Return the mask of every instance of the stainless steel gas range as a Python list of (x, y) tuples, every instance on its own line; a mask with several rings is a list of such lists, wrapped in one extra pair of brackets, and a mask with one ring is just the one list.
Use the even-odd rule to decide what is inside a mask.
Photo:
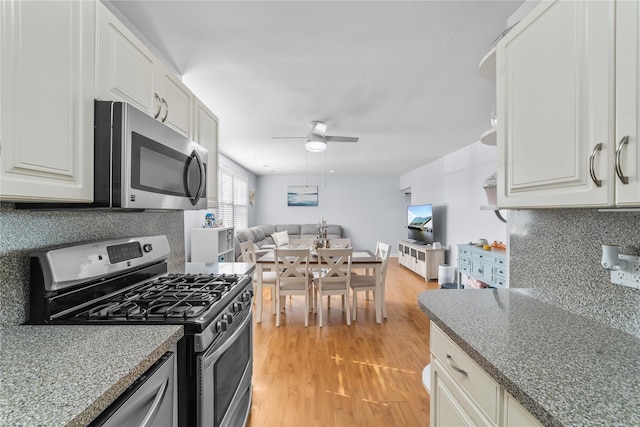
[(170, 252), (166, 236), (147, 236), (124, 239), (83, 243), (35, 251), (31, 257), (30, 324), (183, 324), (185, 335), (179, 342), (177, 353), (178, 424), (182, 427), (203, 426), (241, 426), (246, 424), (251, 403), (252, 351), (252, 292), (251, 275), (218, 273), (180, 274), (168, 273), (166, 260)]

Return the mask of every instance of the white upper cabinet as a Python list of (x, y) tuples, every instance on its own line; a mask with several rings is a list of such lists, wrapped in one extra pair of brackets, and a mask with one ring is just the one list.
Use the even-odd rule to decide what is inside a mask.
[(185, 85), (157, 59), (149, 49), (116, 17), (102, 4), (98, 2), (97, 19), (98, 23), (96, 97), (100, 99), (129, 102), (139, 109), (165, 123), (170, 127), (187, 137), (191, 137), (191, 117), (193, 105), (193, 95)]
[[(498, 206), (503, 207), (601, 207), (614, 205), (615, 103), (615, 2), (545, 1), (537, 7), (497, 44), (498, 158)], [(638, 73), (637, 62), (628, 61), (629, 73)], [(629, 90), (628, 83), (617, 82), (619, 90)], [(637, 135), (637, 109), (634, 128)], [(637, 100), (637, 85), (632, 97)]]
[(207, 192), (208, 208), (218, 208), (218, 157), (218, 119), (201, 101), (196, 98), (194, 105), (194, 141), (208, 149), (207, 182)]
[(640, 134), (640, 3), (636, 1), (621, 1), (617, 3), (616, 38), (616, 132), (615, 140), (616, 145), (616, 157), (615, 196), (616, 204), (620, 206), (640, 206), (640, 142), (638, 138)]
[(159, 119), (172, 128), (185, 136), (190, 138), (193, 136), (191, 130), (191, 122), (193, 103), (194, 97), (190, 90), (172, 73), (163, 67), (157, 67), (158, 74), (159, 88), (158, 92), (162, 94), (161, 98), (163, 110)]
[(94, 13), (96, 3), (88, 1), (45, 1), (41, 2), (4, 0), (0, 4), (1, 61), (0, 99), (0, 196), (3, 201), (90, 202), (93, 197), (93, 124), (95, 28)]
[(640, 8), (638, 1), (584, 2), (580, 1), (544, 1), (497, 45), (498, 105), (498, 203), (500, 207), (522, 208), (535, 207), (640, 207), (640, 150), (638, 138), (640, 127)]

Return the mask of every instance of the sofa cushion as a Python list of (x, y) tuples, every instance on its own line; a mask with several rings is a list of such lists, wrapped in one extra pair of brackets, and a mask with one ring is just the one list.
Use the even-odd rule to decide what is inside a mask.
[(287, 231), (288, 235), (293, 238), (299, 238), (301, 233), (301, 225), (299, 224), (277, 224), (275, 229), (279, 232), (283, 231)]
[(318, 225), (316, 224), (303, 224), (302, 223), (300, 232), (301, 238), (306, 238), (310, 236), (315, 237), (317, 234), (318, 229)]
[(269, 224), (265, 225), (262, 225), (256, 226), (263, 230), (264, 234), (265, 234), (265, 238), (270, 236), (274, 233), (281, 230), (277, 230), (275, 225)]
[(253, 241), (253, 235), (249, 229), (236, 229), (235, 231), (235, 235), (241, 243), (248, 241)]
[(287, 231), (283, 231), (281, 232), (277, 232), (271, 235), (274, 241), (276, 246), (279, 247), (284, 246), (289, 244), (289, 238), (288, 233)]
[(277, 232), (275, 225), (268, 224), (266, 225), (262, 225), (256, 226), (262, 229), (265, 235), (264, 240), (261, 241), (259, 245), (261, 247), (267, 247), (274, 248), (275, 246), (275, 242), (273, 241), (272, 234)]
[(342, 225), (336, 225), (331, 224), (327, 225), (327, 237), (330, 238), (341, 238), (343, 235)]

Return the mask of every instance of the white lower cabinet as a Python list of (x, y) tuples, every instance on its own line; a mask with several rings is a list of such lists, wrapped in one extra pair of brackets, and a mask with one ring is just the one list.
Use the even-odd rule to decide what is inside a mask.
[(93, 198), (93, 129), (95, 26), (94, 15), (95, 3), (87, 1), (5, 1), (0, 2), (0, 90), (2, 94), (0, 102), (0, 196), (3, 201), (91, 202)]
[(431, 401), (431, 426), (466, 426), (497, 425), (485, 417), (474, 403), (447, 373), (447, 369), (437, 361), (431, 361), (432, 370)]
[(506, 391), (504, 393), (504, 406), (503, 425), (506, 426), (529, 427), (541, 427), (542, 425)]
[(413, 244), (406, 241), (400, 241), (398, 245), (399, 252), (399, 264), (407, 268), (424, 277), (426, 281), (438, 278), (438, 266), (444, 263), (444, 255), (445, 249), (434, 249), (430, 246), (426, 245)]
[(430, 334), (431, 368), (430, 427), (449, 426), (540, 426), (542, 425), (530, 414), (439, 328), (432, 321)]

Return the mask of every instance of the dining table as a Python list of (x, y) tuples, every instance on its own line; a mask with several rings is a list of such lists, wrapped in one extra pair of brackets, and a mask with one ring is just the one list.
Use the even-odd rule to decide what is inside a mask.
[[(382, 258), (377, 256), (369, 250), (354, 250), (352, 255), (351, 266), (352, 269), (363, 269), (372, 271), (375, 278), (375, 285), (374, 296), (376, 321), (378, 324), (382, 323), (382, 308), (384, 296), (382, 286)], [(261, 322), (263, 289), (262, 278), (262, 274), (265, 269), (276, 270), (276, 262), (274, 250), (271, 249), (260, 256), (256, 260), (257, 301), (256, 302), (258, 311), (257, 322)], [(327, 267), (324, 263), (318, 263), (318, 256), (316, 250), (311, 250), (311, 254), (309, 260), (309, 265), (311, 269), (319, 273), (322, 269)]]

